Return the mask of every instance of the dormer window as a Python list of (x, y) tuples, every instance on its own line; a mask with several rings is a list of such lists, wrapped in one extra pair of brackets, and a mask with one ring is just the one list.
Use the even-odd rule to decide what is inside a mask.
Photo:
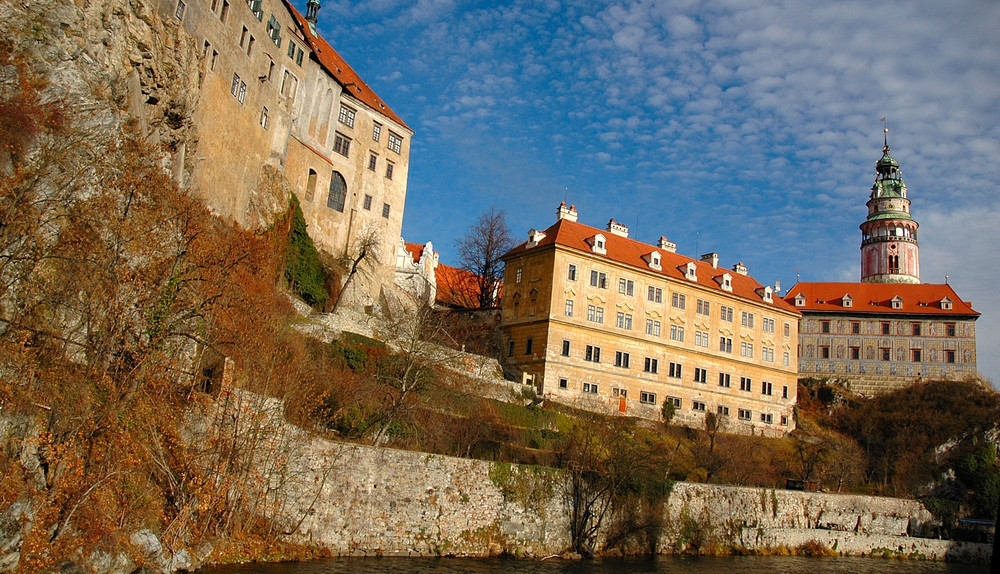
[(806, 304), (806, 298), (804, 294), (798, 293), (794, 299), (794, 305), (797, 307), (804, 307)]
[(651, 269), (658, 270), (662, 270), (661, 263), (661, 254), (656, 251), (655, 251), (643, 256), (643, 258)]
[(853, 299), (849, 294), (845, 294), (845, 295), (842, 299), (842, 306), (846, 308), (850, 308), (853, 307)]
[(533, 229), (529, 230), (529, 239), (527, 247), (533, 247), (537, 245), (540, 241), (546, 237), (546, 235), (544, 232)]
[(719, 283), (721, 289), (728, 292), (732, 293), (732, 275), (728, 273), (723, 274), (715, 278), (716, 282)]
[(696, 266), (695, 262), (688, 262), (685, 267), (685, 278), (691, 281), (697, 281)]
[(602, 234), (597, 234), (586, 241), (590, 244), (592, 248), (592, 252), (600, 254), (606, 254), (606, 237)]
[(940, 301), (940, 306), (942, 310), (952, 310), (953, 306), (953, 302), (950, 298), (946, 297)]
[(769, 285), (755, 291), (761, 296), (763, 301), (769, 303), (773, 303), (773, 290)]
[(902, 309), (903, 305), (903, 299), (897, 295), (890, 300), (891, 308), (897, 310)]

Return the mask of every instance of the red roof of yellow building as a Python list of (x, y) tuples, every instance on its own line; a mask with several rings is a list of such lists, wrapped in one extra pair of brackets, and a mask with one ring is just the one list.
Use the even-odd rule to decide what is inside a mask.
[[(538, 241), (537, 245), (529, 248), (526, 241), (505, 254), (504, 260), (521, 253), (549, 245), (559, 245), (584, 252), (593, 257), (604, 258), (652, 273), (690, 283), (695, 283), (703, 287), (722, 292), (721, 283), (723, 274), (731, 275), (732, 295), (765, 304), (759, 291), (765, 287), (751, 277), (723, 267), (713, 267), (711, 263), (692, 258), (603, 230), (566, 219), (561, 219), (542, 232), (546, 236)], [(586, 241), (599, 233), (606, 238), (606, 255), (593, 252), (591, 244)], [(777, 308), (797, 314), (797, 310), (775, 293), (770, 304)], [(660, 270), (651, 269), (644, 256), (648, 256), (653, 252), (659, 252), (661, 260)], [(686, 268), (689, 263), (695, 263), (696, 281), (686, 279)]]
[(283, 1), (297, 22), (318, 61), (325, 70), (333, 77), (355, 98), (363, 102), (374, 110), (384, 115), (401, 126), (413, 132), (362, 79), (329, 43), (315, 32), (303, 15), (296, 10), (288, 0)]
[[(971, 315), (978, 316), (969, 303), (961, 300), (949, 284), (860, 283), (822, 282), (801, 282), (790, 288), (783, 300), (795, 306), (797, 298), (802, 304), (795, 307), (804, 312), (837, 312), (859, 314), (877, 314)], [(897, 297), (897, 306), (892, 304)]]

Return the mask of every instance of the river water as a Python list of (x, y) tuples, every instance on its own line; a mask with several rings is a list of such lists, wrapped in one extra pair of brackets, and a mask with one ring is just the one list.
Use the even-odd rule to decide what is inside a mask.
[(424, 574), (592, 574), (716, 574), (754, 574), (759, 573), (782, 574), (986, 574), (990, 572), (990, 565), (978, 565), (869, 558), (843, 557), (820, 558), (739, 556), (735, 557), (691, 557), (664, 556), (651, 559), (587, 561), (566, 561), (555, 559), (536, 561), (505, 559), (443, 558), (345, 558), (299, 563), (220, 566), (199, 570), (200, 574), (377, 574), (413, 573)]

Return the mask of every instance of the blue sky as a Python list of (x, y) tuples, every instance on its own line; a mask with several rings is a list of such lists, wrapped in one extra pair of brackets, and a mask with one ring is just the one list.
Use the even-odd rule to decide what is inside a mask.
[(920, 231), (922, 281), (950, 284), (983, 315), (978, 324), (979, 370), (1000, 384), (1000, 273), (1000, 199), (1000, 3), (993, 1), (903, 1), (863, 2), (726, 0), (609, 2), (545, 0), (490, 2), (368, 0), (324, 2), (319, 15), (319, 30), (414, 131), (403, 233), (408, 242), (433, 241), (444, 262), (455, 263), (455, 242), (479, 213), (494, 204), (505, 209), (516, 236), (553, 224), (559, 201), (576, 204), (581, 222), (600, 227), (612, 217), (629, 225), (633, 238), (652, 243), (665, 234), (689, 257), (716, 250), (726, 267), (743, 260), (758, 281), (792, 287), (798, 274), (803, 281), (859, 281), (859, 232), (882, 143), (882, 117), (887, 117), (892, 154), (900, 162)]

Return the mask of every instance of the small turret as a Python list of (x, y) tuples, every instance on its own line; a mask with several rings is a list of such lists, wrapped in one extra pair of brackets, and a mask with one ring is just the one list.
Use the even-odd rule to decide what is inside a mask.
[(309, 0), (307, 3), (307, 7), (306, 20), (314, 27), (316, 26), (318, 19), (318, 12), (320, 8), (320, 4), (319, 0)]

